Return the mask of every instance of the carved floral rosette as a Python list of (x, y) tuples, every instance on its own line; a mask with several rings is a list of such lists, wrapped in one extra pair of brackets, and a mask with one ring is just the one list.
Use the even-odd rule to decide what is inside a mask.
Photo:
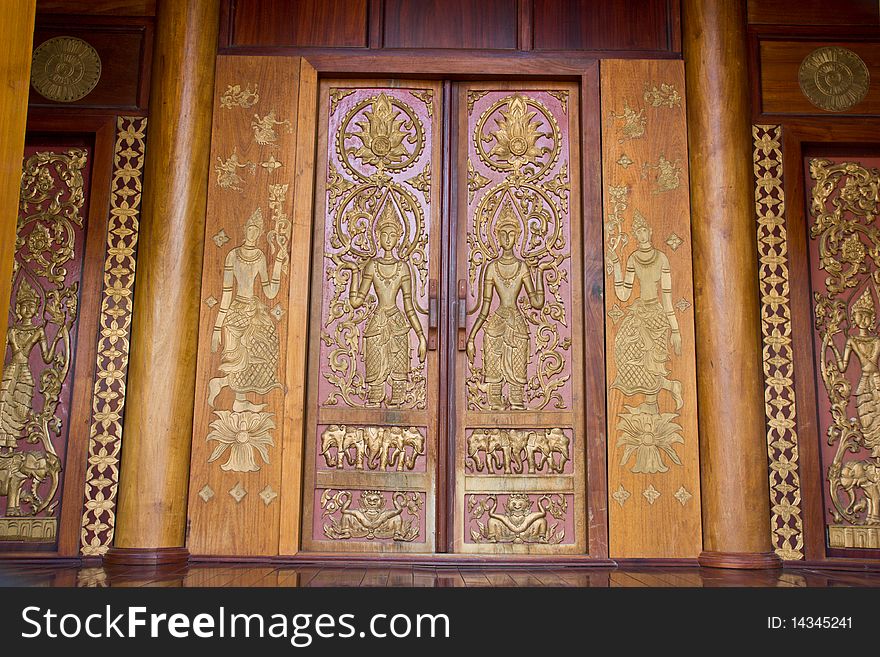
[(553, 545), (575, 543), (574, 520), (574, 495), (565, 493), (538, 493), (510, 492), (506, 493), (468, 493), (466, 500), (466, 516), (468, 529), (465, 533), (465, 543), (534, 544)]
[(409, 472), (426, 473), (426, 427), (383, 425), (357, 425), (332, 424), (317, 426), (316, 470), (358, 471), (364, 473)]
[[(568, 131), (560, 129), (559, 120), (567, 114), (567, 92), (533, 91), (469, 91), (469, 135), (467, 172), (468, 214), (467, 251), (468, 311), (467, 331), (470, 335), (482, 304), (483, 284), (487, 266), (501, 254), (495, 229), (502, 218), (519, 224), (519, 239), (513, 250), (515, 256), (524, 262), (533, 281), (542, 274), (545, 281), (545, 301), (541, 308), (533, 308), (524, 290), (517, 299), (517, 307), (526, 323), (529, 335), (529, 354), (523, 398), (525, 409), (532, 410), (571, 409), (571, 264), (570, 259), (571, 219), (569, 205), (571, 187)], [(475, 360), (470, 364), (466, 381), (469, 410), (490, 410), (483, 346), (484, 325), (481, 334), (475, 337)], [(497, 295), (493, 295), (489, 321), (499, 307)]]
[(69, 408), (72, 391), (71, 370), (75, 349), (80, 282), (82, 271), (89, 152), (84, 148), (27, 148), (25, 152), (13, 266), (12, 289), (2, 382), (0, 386), (0, 468), (2, 472), (4, 504), (0, 510), (0, 540), (55, 542), (63, 465), (69, 428)]
[(417, 491), (364, 489), (315, 489), (315, 509), (322, 512), (315, 514), (313, 521), (313, 535), (339, 541), (405, 543), (422, 543), (426, 541), (425, 494)]
[[(856, 162), (839, 158), (809, 160), (809, 174), (812, 181), (810, 244), (817, 367), (820, 373), (819, 406), (820, 429), (828, 441), (822, 452), (826, 483), (826, 521), (831, 527), (831, 547), (870, 547), (871, 535), (875, 544), (880, 527), (880, 342), (877, 327), (877, 309), (880, 302), (880, 232), (875, 222), (880, 206), (880, 172), (876, 160)], [(862, 545), (848, 544), (845, 532), (834, 529), (863, 528)]]
[[(417, 320), (426, 332), (428, 302), (431, 145), (434, 131), (431, 91), (417, 90), (360, 88), (347, 90), (331, 89), (328, 167), (326, 172), (324, 280), (320, 363), (319, 404), (323, 406), (426, 408), (426, 364), (418, 359), (418, 338), (410, 323)], [(363, 302), (355, 307), (350, 300), (352, 284), (361, 281), (369, 264), (383, 258), (378, 237), (380, 227), (390, 222), (396, 224), (400, 233), (397, 244), (385, 256), (386, 264), (377, 266), (373, 285), (392, 284), (408, 270), (415, 320), (408, 316), (401, 293), (396, 300), (397, 316), (388, 316), (379, 309), (375, 288), (369, 289)], [(385, 398), (368, 400), (368, 379), (375, 387), (386, 386)], [(403, 393), (392, 393), (392, 380), (405, 381)]]

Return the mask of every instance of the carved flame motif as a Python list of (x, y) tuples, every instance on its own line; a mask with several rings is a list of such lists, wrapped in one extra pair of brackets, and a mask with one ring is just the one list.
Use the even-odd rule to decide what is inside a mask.
[(516, 95), (509, 101), (507, 110), (501, 110), (501, 118), (496, 121), (498, 128), (489, 134), (496, 142), (489, 153), (489, 157), (495, 157), (499, 160), (507, 163), (514, 169), (518, 169), (527, 164), (533, 162), (551, 149), (547, 147), (539, 147), (537, 143), (538, 139), (546, 134), (537, 129), (541, 126), (541, 121), (532, 121), (538, 115), (537, 111), (528, 111), (525, 99), (522, 95)]
[[(838, 446), (827, 472), (828, 491), (833, 507), (830, 512), (837, 526), (831, 528), (832, 547), (851, 547), (844, 538), (838, 543), (833, 537), (846, 534), (833, 530), (856, 526), (874, 535), (867, 537), (868, 542), (875, 542), (880, 534), (880, 350), (880, 338), (877, 331), (876, 303), (880, 295), (880, 232), (875, 222), (880, 206), (878, 191), (880, 172), (876, 169), (869, 170), (855, 162), (834, 163), (823, 159), (812, 159), (809, 165), (813, 181), (811, 213), (815, 218), (809, 235), (818, 241), (818, 268), (828, 273), (824, 281), (824, 291), (814, 291), (815, 326), (821, 342), (817, 355), (822, 378), (830, 407), (831, 423), (827, 430), (828, 444)], [(853, 384), (851, 370), (858, 372), (858, 384)]]
[(361, 141), (361, 147), (353, 151), (353, 155), (364, 163), (375, 166), (381, 170), (389, 166), (401, 163), (410, 154), (403, 142), (408, 133), (400, 129), (409, 119), (399, 119), (400, 112), (395, 110), (388, 96), (381, 92), (373, 102), (371, 109), (364, 112), (364, 118), (355, 123), (361, 130), (350, 134)]

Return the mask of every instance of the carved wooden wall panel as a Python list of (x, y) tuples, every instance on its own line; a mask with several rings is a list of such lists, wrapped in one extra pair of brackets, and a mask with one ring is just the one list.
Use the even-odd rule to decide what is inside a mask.
[(757, 110), (767, 116), (835, 116), (839, 115), (874, 116), (880, 115), (880, 78), (870, 73), (880, 68), (880, 44), (870, 42), (819, 40), (787, 40), (768, 36), (757, 39), (756, 68), (760, 74), (755, 82), (758, 95)]
[(606, 263), (606, 342), (610, 557), (696, 557), (702, 548), (695, 370), (688, 169), (683, 63), (652, 61), (605, 61), (601, 68), (603, 152), (602, 157)]
[(880, 549), (880, 370), (880, 337), (877, 332), (877, 308), (880, 301), (880, 231), (875, 221), (880, 209), (880, 157), (827, 157), (805, 157), (809, 202), (809, 252), (814, 325), (813, 334), (817, 376), (819, 426), (827, 548)]
[(78, 318), (83, 272), (93, 149), (87, 145), (28, 144), (25, 148), (8, 330), (6, 335), (5, 362), (0, 390), (0, 491), (3, 501), (0, 511), (0, 544), (54, 549), (58, 538), (62, 501), (75, 504), (79, 501), (62, 500), (62, 480), (65, 474), (74, 384), (73, 370), (79, 325)]
[(457, 155), (458, 198), (457, 229), (458, 330), (454, 393), (456, 412), (454, 523), (452, 542), (454, 551), (490, 553), (582, 553), (586, 551), (584, 452), (583, 342), (580, 180), (578, 86), (567, 83), (473, 83), (460, 86)]
[(298, 137), (312, 141), (315, 136), (298, 124), (301, 62), (298, 58), (218, 57), (216, 87), (205, 244), (189, 507), (191, 530), (187, 544), (193, 554), (277, 555), (281, 523), (282, 463), (285, 453), (295, 461), (290, 470), (296, 471), (300, 427), (288, 409), (296, 387), (288, 377), (287, 359), (297, 359), (297, 345), (288, 345), (288, 332), (297, 327), (305, 311), (301, 299), (292, 304), (288, 295), (295, 289), (301, 294), (301, 282), (307, 275), (309, 258), (301, 258), (300, 244), (292, 245), (292, 235), (301, 240), (300, 224), (310, 219), (293, 206), (309, 197), (297, 188), (299, 166), (311, 167), (298, 159)]
[(305, 550), (367, 552), (386, 551), (432, 552), (435, 548), (438, 359), (436, 330), (440, 237), (440, 142), (441, 90), (440, 83), (411, 81), (394, 84), (345, 80), (324, 82), (320, 88), (318, 188), (312, 287), (312, 324), (306, 440), (303, 546)]
[[(153, 33), (153, 17), (128, 17), (94, 16), (84, 17), (72, 26), (69, 17), (38, 16), (34, 36), (35, 53), (32, 68), (32, 83), (29, 98), (29, 107), (46, 107), (111, 108), (119, 110), (147, 110)], [(88, 91), (81, 86), (90, 80), (92, 84)]]

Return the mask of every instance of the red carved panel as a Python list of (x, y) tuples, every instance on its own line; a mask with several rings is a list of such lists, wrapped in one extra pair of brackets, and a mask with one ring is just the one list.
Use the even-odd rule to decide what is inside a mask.
[(814, 356), (816, 360), (819, 431), (827, 546), (831, 548), (880, 548), (880, 368), (880, 337), (877, 330), (877, 310), (880, 305), (880, 231), (874, 220), (880, 209), (877, 193), (880, 182), (880, 157), (821, 157), (804, 158), (810, 208), (809, 225), (809, 252), (814, 325)]
[(0, 396), (0, 467), (8, 479), (0, 515), (0, 541), (22, 541), (55, 544), (60, 510), (63, 468), (66, 458), (73, 384), (72, 370), (76, 348), (78, 308), (83, 265), (91, 156), (91, 149), (83, 144), (29, 144), (25, 147), (10, 309)]
[(235, 0), (232, 21), (232, 46), (313, 46), (351, 48), (367, 46), (367, 0)]

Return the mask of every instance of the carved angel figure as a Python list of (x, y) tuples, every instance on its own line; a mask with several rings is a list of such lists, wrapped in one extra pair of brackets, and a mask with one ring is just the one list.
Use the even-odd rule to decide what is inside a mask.
[[(421, 362), (426, 359), (427, 341), (412, 301), (412, 274), (409, 263), (393, 254), (403, 235), (403, 229), (397, 212), (389, 199), (376, 222), (377, 245), (381, 254), (368, 259), (360, 270), (355, 269), (352, 276), (349, 301), (352, 308), (357, 309), (365, 303), (372, 288), (375, 292), (377, 303), (367, 321), (364, 333), (364, 346), (365, 380), (367, 387), (367, 405), (379, 407), (386, 398), (386, 383), (391, 383), (391, 395), (388, 401), (388, 406), (399, 406), (405, 402), (407, 383), (411, 369), (410, 330), (414, 331), (419, 341), (418, 356)], [(397, 304), (399, 294), (402, 298), (403, 311)]]
[[(491, 410), (525, 410), (524, 389), (527, 382), (527, 368), (531, 354), (528, 324), (517, 304), (521, 291), (525, 288), (531, 307), (540, 310), (544, 305), (544, 287), (543, 272), (553, 264), (547, 261), (538, 265), (535, 280), (527, 263), (515, 254), (514, 249), (518, 242), (522, 229), (510, 202), (505, 201), (494, 229), (501, 253), (484, 267), (482, 274), (481, 304), (478, 316), (470, 332), (466, 346), (468, 358), (473, 363), (475, 356), (475, 337), (483, 329), (483, 373)], [(495, 293), (499, 302), (497, 308), (489, 314)], [(508, 399), (503, 398), (503, 388), (506, 383), (508, 387)]]
[(669, 346), (670, 342), (676, 354), (681, 355), (681, 336), (672, 303), (672, 278), (668, 257), (652, 245), (652, 230), (642, 215), (636, 212), (633, 224), (633, 233), (638, 247), (627, 259), (625, 276), (621, 270), (621, 263), (615, 251), (610, 251), (610, 261), (613, 267), (615, 293), (620, 302), (628, 301), (632, 293), (634, 280), (639, 282), (639, 297), (630, 305), (615, 337), (614, 353), (618, 371), (613, 386), (628, 396), (641, 393), (645, 395), (644, 411), (659, 414), (657, 399), (661, 390), (667, 390), (672, 396), (677, 410), (683, 405), (681, 381), (668, 379)]
[(847, 337), (842, 356), (832, 340), (830, 344), (836, 356), (838, 368), (843, 374), (848, 369), (852, 354), (857, 356), (860, 366), (860, 376), (856, 391), (856, 407), (864, 440), (864, 446), (869, 449), (874, 457), (880, 457), (880, 338), (876, 333), (876, 315), (874, 303), (869, 289), (867, 288), (852, 307), (852, 318), (857, 328), (857, 334)]
[(229, 386), (235, 394), (234, 411), (260, 411), (264, 405), (254, 405), (245, 398), (247, 393), (264, 394), (281, 386), (276, 377), (279, 354), (279, 342), (275, 323), (262, 301), (254, 292), (258, 278), (265, 298), (274, 299), (279, 292), (282, 267), (286, 259), (286, 249), (277, 249), (270, 277), (265, 254), (256, 244), (263, 232), (262, 211), (258, 208), (244, 225), (245, 239), (243, 244), (230, 250), (225, 260), (222, 297), (212, 335), (211, 348), (214, 353), (223, 344), (220, 368), (222, 375), (210, 380), (208, 386), (208, 404), (212, 407), (217, 396), (224, 387)]
[(62, 339), (67, 343), (69, 341), (67, 325), (62, 321), (58, 332), (50, 345), (47, 337), (44, 324), (33, 324), (40, 302), (39, 295), (26, 280), (22, 278), (15, 304), (15, 323), (8, 329), (6, 341), (11, 350), (11, 359), (4, 367), (0, 392), (0, 447), (14, 448), (27, 422), (27, 417), (32, 408), (34, 391), (34, 381), (29, 362), (30, 355), (34, 347), (39, 343), (42, 360), (48, 365), (54, 360), (57, 346)]

